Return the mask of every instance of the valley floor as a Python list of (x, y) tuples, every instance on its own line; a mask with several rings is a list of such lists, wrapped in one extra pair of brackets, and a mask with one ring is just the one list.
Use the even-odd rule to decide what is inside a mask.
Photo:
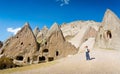
[[(92, 60), (88, 61), (85, 60), (85, 55), (84, 53), (80, 53), (75, 55), (66, 57), (62, 59), (54, 61), (54, 63), (50, 62), (49, 65), (42, 67), (35, 66), (37, 67), (34, 66), (36, 65), (32, 66), (35, 68), (32, 68), (25, 70), (19, 71), (19, 69), (16, 71), (12, 70), (15, 72), (10, 72), (10, 74), (120, 74), (120, 51), (111, 50), (107, 50), (100, 49), (96, 50), (92, 50), (90, 53), (90, 57), (91, 55)], [(5, 70), (0, 70), (0, 74), (5, 74), (8, 72), (4, 72), (9, 70), (11, 69), (7, 69)], [(51, 64), (53, 65), (50, 65)]]

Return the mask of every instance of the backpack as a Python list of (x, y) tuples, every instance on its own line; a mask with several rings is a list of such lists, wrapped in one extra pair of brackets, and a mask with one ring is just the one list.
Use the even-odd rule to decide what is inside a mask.
[(90, 52), (89, 48), (88, 50), (87, 48), (87, 52)]

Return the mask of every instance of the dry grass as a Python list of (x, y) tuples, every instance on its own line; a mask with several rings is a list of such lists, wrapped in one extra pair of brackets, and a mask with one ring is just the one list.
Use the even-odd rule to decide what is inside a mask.
[(28, 66), (20, 67), (12, 68), (8, 69), (0, 70), (0, 74), (9, 74), (15, 72), (19, 72), (23, 71), (32, 70), (36, 69), (50, 66), (54, 64), (56, 64), (56, 62), (54, 61), (52, 62), (42, 63), (38, 64), (26, 65)]

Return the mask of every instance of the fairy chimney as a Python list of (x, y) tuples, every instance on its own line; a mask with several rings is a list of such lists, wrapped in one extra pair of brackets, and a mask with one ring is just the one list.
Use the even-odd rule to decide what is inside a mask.
[(38, 47), (37, 48), (37, 43), (34, 35), (28, 23), (25, 23), (24, 27), (14, 36), (10, 38), (5, 42), (3, 47), (2, 50), (1, 54), (2, 54), (15, 60), (15, 63), (17, 64), (21, 63), (19, 64), (22, 65), (29, 63), (32, 63), (32, 55), (34, 54)]
[(115, 15), (116, 14), (111, 11), (112, 10), (107, 9), (107, 11), (106, 11), (103, 19), (102, 24), (99, 29), (97, 36), (96, 35), (95, 47), (103, 48), (112, 49), (119, 49), (120, 47), (120, 41), (119, 43), (120, 39), (120, 23), (119, 18)]
[(46, 39), (47, 43), (46, 44), (46, 48), (41, 51), (44, 51), (42, 52), (43, 54), (45, 49), (46, 50), (48, 51), (47, 54), (48, 52), (47, 56), (44, 57), (47, 58), (49, 62), (52, 58), (52, 60), (64, 57), (68, 55), (74, 54), (77, 53), (78, 50), (72, 45), (70, 43), (66, 42), (62, 32), (60, 28), (57, 23), (54, 23), (46, 35)]

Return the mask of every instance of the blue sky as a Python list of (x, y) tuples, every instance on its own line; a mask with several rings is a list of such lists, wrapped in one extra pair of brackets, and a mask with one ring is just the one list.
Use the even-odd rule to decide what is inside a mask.
[(99, 22), (101, 22), (105, 12), (108, 8), (110, 9), (118, 15), (119, 18), (120, 14), (120, 0), (0, 0), (0, 40), (3, 41), (10, 37), (10, 36), (15, 35), (12, 33), (17, 30), (24, 26), (25, 21), (26, 22), (29, 22), (32, 29), (36, 27), (34, 26), (38, 26), (40, 29), (45, 25), (49, 27), (55, 22), (58, 22), (56, 23), (61, 24), (65, 22), (71, 22), (77, 20), (93, 20)]

